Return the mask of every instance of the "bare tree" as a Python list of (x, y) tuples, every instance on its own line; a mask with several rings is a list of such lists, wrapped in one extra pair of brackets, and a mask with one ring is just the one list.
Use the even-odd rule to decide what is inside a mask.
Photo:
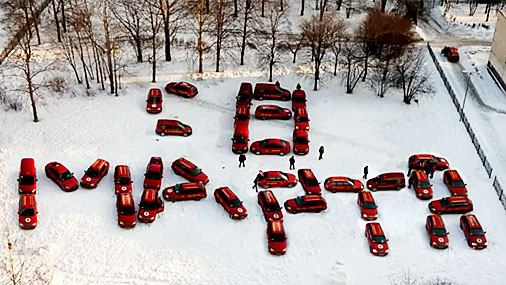
[(273, 68), (280, 61), (281, 53), (282, 41), (280, 41), (280, 33), (282, 30), (286, 30), (289, 25), (286, 13), (287, 9), (282, 10), (278, 8), (276, 4), (272, 4), (267, 10), (266, 20), (257, 22), (257, 26), (255, 27), (258, 38), (257, 50), (259, 54), (259, 62), (260, 66), (269, 65), (269, 82), (272, 82), (273, 76)]
[(346, 83), (346, 93), (351, 95), (361, 77), (364, 72), (362, 59), (364, 57), (360, 54), (360, 50), (356, 43), (348, 39), (343, 42), (342, 51), (341, 51), (343, 55), (342, 60), (342, 64), (345, 66), (346, 70), (343, 77)]
[(246, 47), (248, 39), (253, 33), (254, 30), (252, 28), (251, 21), (254, 21), (256, 17), (254, 12), (255, 8), (255, 0), (245, 0), (244, 3), (243, 10), (242, 8), (243, 16), (241, 37), (240, 58), (240, 65), (244, 65), (244, 59)]
[(147, 11), (148, 17), (148, 21), (150, 25), (150, 35), (152, 54), (150, 59), (152, 66), (152, 82), (155, 83), (156, 81), (156, 65), (157, 61), (156, 52), (158, 45), (157, 36), (162, 24), (161, 12), (158, 6), (158, 0), (144, 0)]
[(60, 41), (56, 43), (55, 43), (63, 54), (65, 58), (66, 61), (68, 62), (72, 69), (79, 85), (82, 83), (78, 70), (75, 53), (76, 48), (75, 44), (74, 39), (70, 33), (63, 33)]
[[(320, 17), (315, 15), (301, 23), (301, 30), (312, 49), (314, 62), (314, 85), (313, 90), (318, 91), (318, 83), (320, 79), (320, 71), (323, 60), (328, 50), (332, 48), (336, 40), (338, 33), (343, 33), (344, 25), (341, 19), (337, 15), (325, 14), (321, 13)], [(321, 3), (321, 10), (324, 10), (326, 1)]]
[(406, 51), (403, 56), (397, 59), (394, 65), (395, 67), (397, 79), (402, 87), (403, 93), (403, 103), (410, 104), (412, 100), (421, 96), (433, 94), (434, 90), (429, 73), (424, 65), (427, 60), (420, 48), (413, 48)]
[(144, 12), (143, 1), (119, 0), (111, 6), (111, 10), (113, 14), (128, 35), (130, 36), (132, 45), (136, 54), (138, 62), (143, 62), (143, 51), (142, 46), (143, 40), (142, 36), (145, 31), (146, 23), (146, 16)]
[(304, 16), (305, 1), (306, 0), (301, 0), (301, 7), (300, 16)]
[(296, 64), (296, 57), (298, 53), (304, 45), (308, 45), (307, 41), (305, 37), (304, 33), (299, 33), (297, 34), (293, 34), (288, 38), (287, 38), (280, 43), (281, 49), (285, 50), (289, 50), (293, 56), (293, 58), (292, 62)]
[(208, 27), (211, 18), (206, 7), (206, 3), (205, 0), (189, 0), (187, 4), (188, 11), (190, 11), (189, 16), (189, 20), (193, 31), (197, 37), (197, 44), (196, 48), (198, 53), (198, 72), (203, 74), (203, 61), (204, 53), (209, 47), (205, 45), (204, 37)]
[(333, 75), (337, 77), (337, 71), (339, 60), (339, 56), (342, 50), (343, 43), (350, 38), (346, 30), (346, 24), (343, 20), (338, 21), (337, 26), (337, 30), (331, 50), (334, 56), (334, 68)]
[(214, 0), (212, 6), (211, 10), (210, 29), (209, 28), (210, 34), (214, 39), (212, 46), (216, 52), (216, 66), (215, 71), (218, 72), (220, 71), (220, 60), (222, 56), (222, 52), (224, 45), (231, 36), (234, 29), (235, 19), (233, 16), (231, 9), (231, 4), (230, 0)]
[(57, 7), (55, 3), (55, 0), (52, 0), (52, 6), (54, 18), (55, 25), (56, 27), (57, 37), (57, 41), (60, 42), (61, 42), (61, 33), (60, 24), (58, 16), (58, 11)]
[(109, 22), (109, 0), (102, 0), (102, 9), (101, 20), (103, 25), (104, 31), (104, 35), (105, 41), (103, 50), (104, 50), (107, 60), (107, 68), (111, 94), (116, 94), (117, 96), (115, 85), (114, 69), (113, 62), (113, 56), (114, 44), (111, 40), (111, 32)]
[(172, 40), (176, 34), (179, 28), (178, 24), (181, 18), (184, 14), (182, 13), (181, 2), (180, 0), (158, 0), (158, 6), (160, 10), (163, 23), (163, 29), (165, 41), (164, 45), (165, 51), (165, 61), (172, 61), (171, 46)]

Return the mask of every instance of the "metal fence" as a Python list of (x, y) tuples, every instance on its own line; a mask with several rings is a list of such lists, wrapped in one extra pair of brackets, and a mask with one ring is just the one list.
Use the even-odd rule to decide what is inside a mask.
[[(457, 98), (445, 74), (439, 63), (435, 54), (429, 43), (427, 43), (427, 47), (434, 63), (439, 73), (456, 108), (465, 127), (476, 150), (489, 177), (491, 178), (493, 169), (484, 152), (479, 142), (477, 137), (470, 124), (465, 113), (462, 108), (460, 103)], [(503, 189), (499, 181), (495, 175), (493, 185), (505, 210), (506, 208), (506, 197), (504, 196)]]

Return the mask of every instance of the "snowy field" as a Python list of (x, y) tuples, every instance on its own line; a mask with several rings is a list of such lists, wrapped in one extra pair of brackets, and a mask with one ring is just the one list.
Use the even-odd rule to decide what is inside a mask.
[[(427, 202), (416, 199), (412, 189), (373, 194), (378, 205), (379, 220), (389, 240), (390, 254), (383, 258), (370, 255), (364, 234), (365, 222), (361, 220), (355, 194), (323, 192), (330, 208), (319, 214), (285, 214), (285, 229), (289, 238), (286, 256), (272, 256), (267, 252), (266, 225), (251, 186), (258, 169), (289, 171), (288, 157), (247, 155), (246, 168), (238, 168), (237, 156), (231, 152), (235, 96), (241, 81), (260, 82), (263, 78), (234, 76), (193, 81), (200, 89), (198, 96), (190, 100), (164, 94), (164, 111), (158, 115), (146, 114), (144, 101), (149, 88), (164, 85), (139, 82), (128, 83), (121, 97), (106, 96), (65, 98), (40, 107), (41, 122), (33, 124), (29, 112), (0, 112), (0, 177), (1, 185), (0, 200), (4, 202), (6, 223), (16, 237), (38, 252), (54, 270), (54, 284), (227, 284), (240, 282), (246, 284), (388, 284), (406, 272), (426, 280), (441, 278), (464, 284), (501, 284), (506, 263), (505, 213), (444, 88), (431, 62), (426, 60), (436, 82), (437, 94), (410, 106), (403, 104), (398, 94), (379, 99), (367, 89), (359, 89), (352, 95), (345, 94), (339, 79), (328, 79), (320, 92), (310, 92), (311, 82), (293, 72), (275, 77), (284, 86), (292, 90), (299, 81), (308, 94), (308, 110), (311, 120), (309, 156), (296, 157), (296, 168), (310, 167), (322, 183), (326, 177), (339, 175), (361, 178), (363, 166), (368, 165), (371, 178), (380, 172), (407, 171), (407, 158), (413, 153), (433, 153), (447, 157), (452, 168), (457, 169), (467, 184), (477, 217), (487, 232), (489, 247), (481, 251), (470, 250), (458, 225), (459, 215), (447, 215), (443, 217), (450, 235), (450, 249), (440, 251), (430, 248), (424, 225), (428, 213)], [(196, 163), (209, 175), (208, 198), (198, 202), (166, 203), (164, 211), (151, 226), (139, 223), (135, 229), (123, 230), (117, 226), (112, 167), (118, 164), (130, 165), (134, 182), (134, 198), (138, 204), (142, 190), (143, 172), (151, 156), (162, 156), (166, 166), (163, 187), (184, 181), (167, 166), (181, 155)], [(32, 232), (17, 229), (17, 178), (19, 162), (22, 157), (35, 157), (39, 178), (37, 198), (39, 205), (39, 226)], [(44, 164), (55, 160), (63, 163), (80, 178), (84, 170), (98, 157), (111, 161), (111, 170), (96, 190), (81, 189), (65, 194), (44, 176)], [(249, 212), (247, 220), (233, 222), (211, 196), (214, 189), (227, 185), (239, 195)], [(276, 136), (291, 141), (293, 121), (265, 122), (251, 118), (250, 125), (250, 141)], [(159, 137), (153, 132), (158, 118), (176, 118), (194, 127), (191, 137)], [(291, 189), (273, 189), (280, 203), (304, 193), (298, 185)], [(435, 199), (449, 195), (439, 171), (432, 182)], [(323, 161), (317, 161), (317, 148), (323, 144), (326, 150)], [(181, 77), (182, 70), (173, 70), (167, 77)], [(288, 108), (289, 103), (273, 102)], [(260, 103), (254, 100), (253, 109)]]

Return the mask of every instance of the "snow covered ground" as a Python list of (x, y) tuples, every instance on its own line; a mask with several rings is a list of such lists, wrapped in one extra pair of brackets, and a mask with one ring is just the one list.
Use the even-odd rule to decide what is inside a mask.
[[(328, 211), (318, 214), (285, 215), (285, 226), (289, 240), (287, 256), (277, 257), (268, 255), (264, 221), (251, 185), (258, 170), (289, 170), (288, 157), (271, 157), (247, 155), (246, 168), (237, 168), (237, 156), (231, 153), (232, 120), (237, 89), (241, 81), (261, 82), (264, 77), (244, 77), (239, 73), (224, 72), (222, 76), (194, 81), (201, 91), (197, 97), (190, 100), (164, 94), (164, 111), (159, 115), (149, 115), (144, 111), (146, 91), (151, 87), (162, 87), (164, 82), (153, 84), (131, 80), (120, 97), (107, 96), (63, 98), (40, 107), (41, 122), (33, 124), (28, 111), (19, 113), (0, 111), (1, 140), (0, 179), (3, 183), (0, 195), (8, 227), (29, 247), (42, 249), (46, 260), (54, 267), (54, 284), (162, 284), (170, 283), (227, 284), (240, 282), (247, 284), (387, 284), (407, 271), (423, 279), (447, 278), (461, 284), (501, 284), (505, 265), (506, 243), (502, 237), (506, 234), (505, 213), (442, 84), (428, 58), (428, 66), (433, 71), (437, 92), (435, 96), (421, 100), (419, 104), (406, 106), (397, 94), (380, 99), (364, 87), (351, 95), (345, 95), (339, 79), (327, 78), (321, 92), (310, 92), (311, 82), (288, 68), (275, 78), (291, 90), (300, 81), (308, 94), (308, 110), (311, 118), (310, 155), (296, 158), (296, 168), (311, 167), (321, 182), (328, 176), (343, 175), (360, 179), (363, 166), (369, 165), (370, 176), (389, 171), (407, 171), (407, 157), (414, 153), (435, 153), (446, 157), (464, 178), (475, 206), (475, 213), (487, 232), (489, 247), (482, 251), (470, 250), (458, 225), (459, 214), (443, 216), (450, 235), (450, 249), (441, 251), (430, 248), (424, 226), (428, 203), (416, 199), (412, 189), (374, 194), (379, 209), (379, 221), (386, 232), (391, 250), (389, 256), (382, 258), (371, 256), (364, 235), (365, 222), (360, 219), (355, 194), (322, 193), (329, 203)], [(62, 162), (80, 178), (83, 171), (98, 157), (109, 160), (111, 165), (126, 164), (131, 167), (134, 183), (134, 197), (139, 203), (144, 170), (150, 156), (154, 155), (163, 157), (165, 165), (182, 156), (194, 161), (209, 175), (208, 198), (200, 202), (166, 203), (165, 210), (152, 225), (138, 224), (135, 229), (123, 230), (117, 226), (112, 170), (96, 190), (79, 189), (72, 193), (64, 193), (44, 176), (44, 164), (54, 160)], [(17, 205), (16, 178), (21, 157), (35, 157), (38, 169), (39, 226), (33, 231), (18, 231), (16, 219)], [(245, 221), (232, 221), (211, 196), (214, 189), (225, 185), (234, 190), (244, 202), (250, 214)], [(293, 121), (267, 122), (252, 118), (250, 122), (251, 141), (271, 137), (291, 140)], [(158, 118), (176, 118), (193, 126), (194, 132), (190, 138), (160, 137), (153, 132)], [(292, 189), (273, 189), (280, 202), (303, 194), (302, 187), (298, 186)], [(449, 196), (440, 172), (433, 179), (435, 198)], [(186, 68), (166, 65), (161, 73), (168, 77), (185, 77)], [(163, 183), (164, 187), (185, 181), (166, 167)], [(324, 159), (318, 162), (316, 149), (322, 144), (326, 149)], [(150, 70), (139, 67), (138, 77), (143, 78)]]

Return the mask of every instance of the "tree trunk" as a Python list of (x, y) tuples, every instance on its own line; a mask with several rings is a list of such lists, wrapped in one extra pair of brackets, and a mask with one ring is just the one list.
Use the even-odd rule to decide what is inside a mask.
[(88, 74), (84, 57), (84, 50), (83, 50), (81, 37), (79, 33), (76, 33), (77, 35), (79, 47), (79, 55), (83, 69), (85, 80), (86, 85), (86, 89), (90, 89), (90, 86), (88, 78)]
[(27, 71), (26, 77), (27, 83), (28, 93), (29, 93), (32, 109), (33, 115), (33, 119), (34, 123), (39, 121), (37, 111), (33, 86), (31, 75), (30, 62), (30, 56), (26, 57), (25, 58), (25, 63)]
[(385, 13), (383, 12), (385, 12), (387, 0), (381, 0), (381, 12)]
[(301, 7), (300, 16), (304, 16), (305, 1), (306, 0), (301, 0)]
[(337, 0), (337, 9), (336, 7), (337, 11), (340, 11), (342, 3), (342, 0)]
[(97, 52), (95, 47), (92, 41), (92, 47), (93, 57), (95, 68), (97, 83), (100, 83), (100, 79), (99, 75), (98, 64)]
[(156, 38), (155, 34), (153, 34), (152, 47), (152, 83), (156, 83)]
[(220, 59), (221, 53), (220, 55), (221, 51), (221, 40), (219, 40), (217, 41), (216, 54), (216, 70), (214, 71), (219, 72), (220, 70)]
[(233, 2), (234, 6), (234, 13), (233, 15), (234, 17), (238, 17), (238, 0), (234, 0)]
[(272, 82), (273, 76), (273, 72), (274, 60), (276, 44), (276, 39), (275, 35), (272, 35), (272, 43), (270, 53), (269, 70), (269, 82)]
[(261, 17), (265, 17), (265, 1), (267, 0), (261, 0)]
[(316, 91), (318, 90), (318, 83), (320, 71), (320, 67), (318, 61), (319, 63), (319, 59), (315, 60), (315, 67), (314, 82), (314, 86), (313, 90)]
[(203, 18), (204, 8), (203, 3), (204, 5), (204, 0), (201, 0), (200, 5), (201, 3), (199, 14), (199, 21), (198, 40), (198, 47), (199, 59), (199, 63), (198, 72), (202, 74), (203, 72), (203, 47), (204, 49), (203, 42), (203, 28), (204, 22), (203, 24), (204, 19)]
[(115, 90), (115, 85), (113, 69), (112, 54), (112, 47), (110, 37), (110, 33), (107, 15), (106, 7), (104, 7), (104, 17), (103, 22), (105, 34), (105, 46), (106, 54), (107, 58), (110, 87), (111, 94), (114, 94)]
[(206, 8), (206, 14), (209, 14), (210, 10), (210, 5), (209, 0), (205, 0)]
[(337, 54), (335, 57), (334, 66), (334, 70), (333, 75), (336, 76), (337, 76), (338, 59), (338, 58)]
[(54, 17), (56, 28), (57, 34), (57, 38), (58, 42), (60, 42), (62, 41), (61, 38), (60, 23), (59, 22), (58, 15), (56, 7), (54, 0), (52, 0), (52, 5)]
[(30, 19), (28, 13), (28, 9), (29, 8), (25, 7), (23, 9), (25, 20), (26, 25), (26, 29), (28, 33), (30, 40), (33, 36), (30, 23)]
[(245, 4), (244, 17), (243, 27), (242, 36), (241, 48), (240, 55), (240, 65), (244, 65), (244, 59), (246, 44), (247, 31), (247, 27), (250, 10), (251, 0), (246, 0)]
[(33, 3), (34, 0), (29, 0), (30, 14), (31, 12), (32, 20), (36, 32), (37, 40), (37, 44), (40, 45), (41, 43), (41, 41), (39, 29), (39, 23), (40, 19), (37, 16), (34, 10)]
[(168, 22), (164, 22), (164, 28), (165, 46), (165, 61), (171, 62), (171, 50), (170, 45), (171, 47), (170, 38), (170, 32), (169, 27), (170, 29)]
[(106, 91), (105, 90), (104, 73), (102, 65), (103, 57), (99, 54), (97, 54), (98, 58), (98, 62), (99, 68), (100, 78), (102, 90)]
[(364, 63), (364, 73), (362, 78), (362, 82), (365, 82), (367, 75), (368, 69), (369, 55), (370, 54), (366, 53)]
[(135, 40), (137, 55), (137, 61), (138, 63), (142, 63), (143, 62), (142, 49), (142, 41), (141, 43), (140, 35), (137, 35), (135, 39), (133, 40)]
[(60, 0), (61, 5), (62, 9), (61, 11), (62, 15), (62, 24), (63, 32), (66, 33), (67, 31), (66, 24), (65, 7), (64, 1), (66, 0)]
[(280, 10), (283, 11), (284, 7), (284, 0), (280, 0)]

